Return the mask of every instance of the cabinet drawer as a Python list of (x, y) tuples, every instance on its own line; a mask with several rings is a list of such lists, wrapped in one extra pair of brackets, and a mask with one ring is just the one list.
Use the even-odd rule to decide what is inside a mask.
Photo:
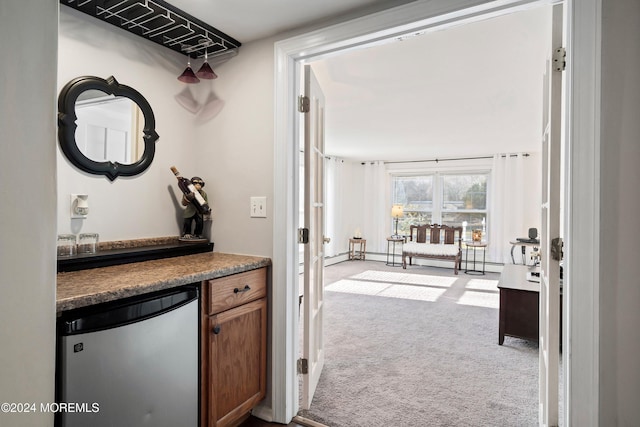
[(259, 269), (207, 281), (209, 295), (208, 314), (215, 314), (246, 303), (266, 296), (266, 268)]

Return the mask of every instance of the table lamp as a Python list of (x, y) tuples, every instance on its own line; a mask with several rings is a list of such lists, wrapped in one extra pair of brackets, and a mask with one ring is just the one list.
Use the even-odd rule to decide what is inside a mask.
[(394, 205), (393, 204), (391, 214), (392, 216), (395, 220), (395, 232), (393, 236), (394, 237), (398, 238), (398, 229), (397, 231), (399, 218), (404, 216), (403, 211), (403, 205)]

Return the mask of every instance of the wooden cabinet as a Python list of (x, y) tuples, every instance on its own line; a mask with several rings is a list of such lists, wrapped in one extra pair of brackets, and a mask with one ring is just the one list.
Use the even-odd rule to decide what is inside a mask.
[(202, 362), (202, 427), (236, 426), (246, 417), (254, 406), (265, 397), (266, 387), (267, 294), (267, 268), (254, 270), (204, 282), (202, 297)]

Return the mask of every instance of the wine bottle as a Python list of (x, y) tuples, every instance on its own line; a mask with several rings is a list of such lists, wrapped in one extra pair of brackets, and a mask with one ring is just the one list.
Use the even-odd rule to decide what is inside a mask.
[(211, 210), (208, 204), (202, 196), (189, 179), (182, 177), (177, 169), (173, 166), (170, 168), (178, 180), (178, 186), (183, 193), (187, 196), (193, 195), (195, 197), (189, 199), (193, 204), (200, 214), (209, 214)]

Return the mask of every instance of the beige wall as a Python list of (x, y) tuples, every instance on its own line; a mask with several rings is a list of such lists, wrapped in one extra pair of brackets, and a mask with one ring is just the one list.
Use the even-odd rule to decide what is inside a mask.
[(40, 403), (54, 402), (55, 319), (55, 209), (56, 189), (55, 146), (56, 112), (55, 108), (58, 0), (23, 0), (19, 2), (1, 1), (0, 6), (0, 86), (0, 245), (0, 402), (19, 403), (32, 402), (38, 405), (35, 413), (0, 413), (0, 425), (34, 427), (53, 426), (53, 414), (39, 412)]
[[(270, 256), (272, 250), (273, 140), (273, 39), (242, 47), (241, 54), (215, 69), (220, 77), (213, 81), (202, 80), (199, 84), (187, 85), (178, 81), (177, 77), (185, 67), (185, 57), (158, 45), (134, 36), (65, 6), (61, 10), (58, 90), (76, 76), (90, 75), (106, 78), (112, 75), (121, 83), (133, 87), (145, 97), (153, 109), (159, 138), (153, 163), (142, 175), (131, 178), (117, 178), (113, 183), (103, 176), (86, 174), (70, 164), (58, 148), (58, 229), (60, 233), (98, 232), (102, 241), (179, 235), (181, 206), (177, 206), (178, 190), (169, 168), (173, 164), (186, 176), (200, 175), (206, 182), (205, 187), (213, 213), (211, 237), (217, 251)], [(185, 89), (200, 103), (204, 105), (211, 94), (224, 102), (224, 107), (216, 117), (205, 121), (202, 114), (193, 114), (179, 105), (173, 97)], [(69, 210), (71, 193), (89, 194), (90, 213), (86, 219), (70, 219)], [(249, 218), (249, 196), (267, 196), (268, 218)], [(197, 67), (201, 63), (194, 61), (192, 66)]]
[[(207, 168), (195, 168), (199, 154), (193, 150), (196, 140), (194, 124), (196, 117), (178, 104), (173, 97), (187, 86), (176, 79), (186, 65), (186, 57), (161, 46), (128, 33), (68, 7), (60, 6), (59, 50), (57, 92), (69, 81), (76, 77), (88, 75), (106, 78), (113, 76), (122, 84), (134, 88), (144, 96), (153, 109), (158, 135), (155, 156), (151, 166), (142, 174), (135, 177), (121, 177), (112, 182), (102, 175), (91, 175), (77, 169), (64, 157), (57, 143), (58, 184), (57, 221), (59, 233), (98, 232), (102, 241), (179, 235), (181, 227), (181, 209), (176, 181), (169, 168), (174, 165), (186, 176), (200, 175), (206, 182), (206, 191), (214, 187)], [(90, 212), (86, 219), (70, 219), (70, 197), (72, 193), (89, 195)], [(208, 88), (204, 82), (189, 88), (198, 97), (208, 94)]]
[(640, 38), (640, 3), (636, 0), (603, 0), (602, 57), (601, 183), (601, 231), (600, 334), (601, 426), (637, 426), (640, 422), (640, 317), (640, 283), (638, 265), (640, 250), (638, 243), (638, 229), (640, 206), (640, 48), (638, 42)]
[[(206, 123), (198, 123), (196, 127), (195, 150), (198, 154), (196, 160), (196, 170), (206, 170), (210, 180), (207, 184), (208, 195), (214, 200), (212, 208), (214, 212), (213, 233), (216, 249), (225, 252), (272, 256), (273, 224), (274, 111), (273, 92), (274, 73), (273, 60), (273, 38), (243, 45), (239, 55), (216, 69), (219, 76), (213, 87), (214, 95), (225, 102), (224, 107), (216, 118)], [(267, 196), (267, 218), (249, 218), (250, 196)]]

